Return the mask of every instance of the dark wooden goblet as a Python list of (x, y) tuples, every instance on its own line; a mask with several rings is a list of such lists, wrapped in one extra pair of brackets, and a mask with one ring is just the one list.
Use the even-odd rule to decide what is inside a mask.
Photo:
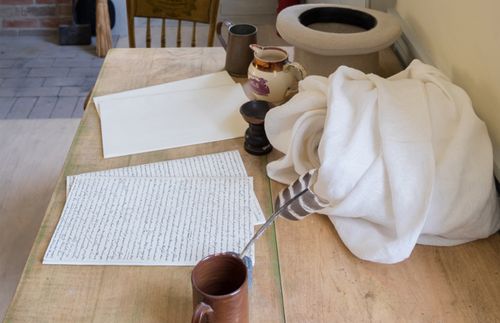
[(245, 133), (245, 140), (244, 147), (247, 152), (254, 155), (263, 155), (268, 153), (273, 149), (265, 133), (264, 124), (264, 120), (266, 113), (273, 107), (270, 102), (259, 100), (253, 100), (247, 102), (240, 107), (240, 112), (245, 121), (249, 123), (249, 127)]

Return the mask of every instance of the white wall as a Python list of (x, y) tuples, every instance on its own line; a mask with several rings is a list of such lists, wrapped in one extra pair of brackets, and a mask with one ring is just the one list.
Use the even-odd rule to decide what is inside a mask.
[(500, 179), (500, 8), (500, 0), (480, 0), (476, 1), (454, 0), (397, 0), (395, 9), (413, 34), (415, 43), (430, 61), (451, 78), (453, 82), (464, 88), (470, 96), (477, 114), (487, 124), (489, 132), (494, 144), (496, 176)]
[(116, 16), (115, 25), (112, 30), (112, 34), (115, 35), (121, 36), (125, 36), (128, 34), (126, 5), (126, 0), (112, 0), (113, 3), (115, 7)]

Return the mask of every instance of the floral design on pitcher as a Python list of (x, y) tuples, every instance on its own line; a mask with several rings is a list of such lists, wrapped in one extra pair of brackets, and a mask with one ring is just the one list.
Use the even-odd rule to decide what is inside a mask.
[(267, 84), (267, 80), (261, 77), (250, 77), (249, 79), (251, 88), (255, 91), (255, 93), (259, 95), (266, 96), (270, 93), (270, 90)]

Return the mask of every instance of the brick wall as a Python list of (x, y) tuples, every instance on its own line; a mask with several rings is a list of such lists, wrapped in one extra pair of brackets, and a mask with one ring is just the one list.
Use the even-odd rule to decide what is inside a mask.
[(66, 24), (71, 22), (72, 10), (71, 0), (0, 0), (0, 35), (32, 35), (50, 33), (57, 29), (60, 24)]

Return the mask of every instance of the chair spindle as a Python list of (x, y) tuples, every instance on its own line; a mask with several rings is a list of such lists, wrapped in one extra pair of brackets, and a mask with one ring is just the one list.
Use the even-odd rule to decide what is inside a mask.
[(151, 30), (150, 23), (150, 19), (148, 16), (147, 21), (146, 38), (146, 47), (149, 48), (151, 47)]
[(177, 37), (177, 47), (181, 47), (181, 25), (182, 21), (180, 20), (178, 20)]
[(161, 47), (164, 48), (166, 47), (166, 22), (165, 24), (166, 19), (164, 17), (162, 20), (161, 43)]
[(191, 47), (196, 47), (196, 22), (193, 22), (192, 30), (192, 34)]

